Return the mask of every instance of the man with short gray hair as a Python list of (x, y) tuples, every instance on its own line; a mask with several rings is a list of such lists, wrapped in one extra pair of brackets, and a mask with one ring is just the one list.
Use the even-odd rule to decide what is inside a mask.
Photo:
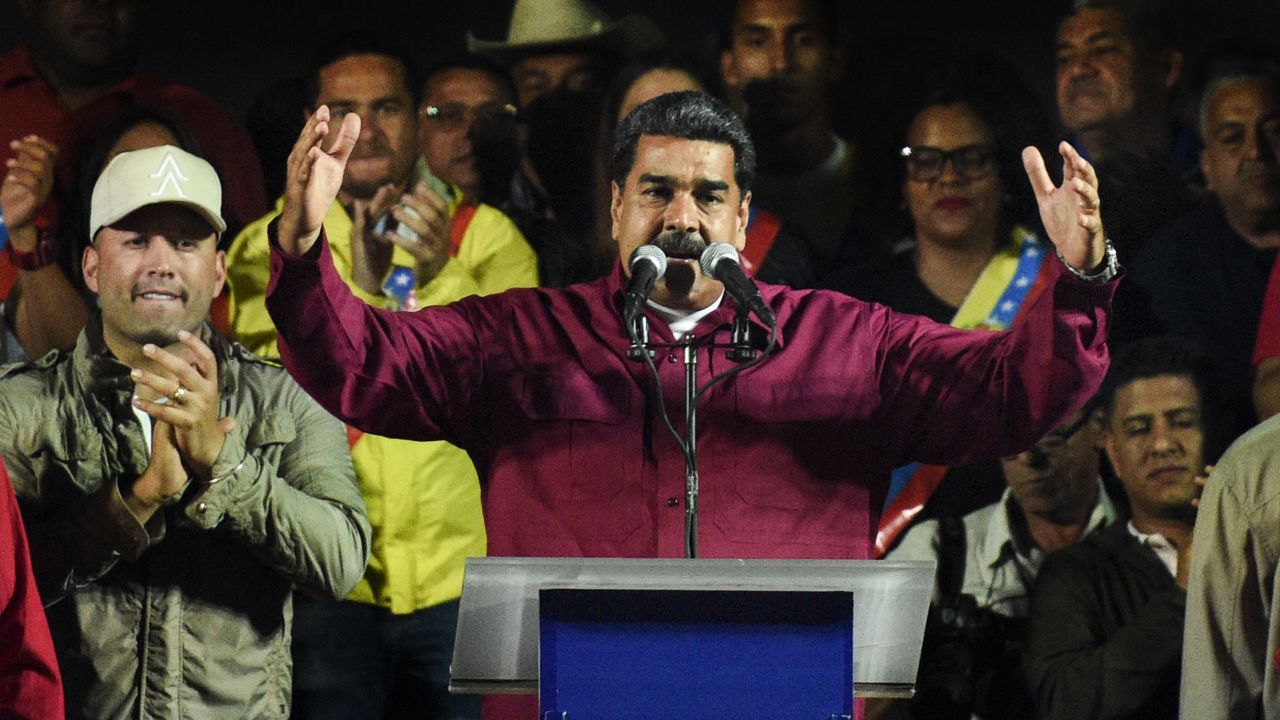
[(353, 473), (344, 430), (283, 372), (220, 336), (204, 320), (226, 277), (225, 254), (215, 246), (226, 225), (221, 214), (222, 187), (212, 165), (174, 146), (161, 146), (118, 155), (104, 170), (92, 193), (89, 246), (82, 261), (86, 284), (101, 302), (72, 351), (52, 354), (37, 362), (7, 367), (0, 376), (0, 451), (10, 469), (31, 539), (33, 566), (62, 668), (69, 718), (289, 717), (291, 687), (289, 645), (293, 588), (340, 598), (359, 580), (369, 552), (370, 530)]

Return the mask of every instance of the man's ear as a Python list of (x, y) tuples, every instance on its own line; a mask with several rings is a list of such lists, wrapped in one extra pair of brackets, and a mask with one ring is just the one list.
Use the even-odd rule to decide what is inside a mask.
[(98, 253), (95, 246), (91, 244), (85, 250), (82, 256), (82, 271), (86, 285), (96, 295), (99, 291), (97, 279), (97, 272), (99, 264), (99, 260)]
[(611, 236), (616, 240), (621, 217), (621, 213), (623, 196), (623, 190), (618, 184), (616, 180), (611, 181), (611, 203), (610, 210), (611, 222)]
[(745, 249), (746, 239), (746, 232), (750, 217), (750, 204), (752, 197), (751, 191), (747, 191), (743, 196), (737, 211), (738, 230), (735, 234), (735, 240), (734, 244), (737, 250), (741, 253)]
[(1162, 52), (1160, 60), (1160, 81), (1167, 92), (1171, 92), (1181, 78), (1185, 59), (1184, 54), (1179, 50), (1170, 48)]
[(1104, 451), (1110, 464), (1113, 469), (1118, 467), (1116, 461), (1114, 446), (1114, 435), (1108, 430), (1103, 431), (1101, 444)]
[[(215, 298), (222, 294), (227, 275), (226, 250), (217, 250), (215, 257), (215, 284), (213, 296)], [(217, 242), (216, 235), (213, 242)]]
[(720, 63), (721, 79), (725, 86), (733, 88), (737, 88), (741, 80), (737, 69), (732, 50), (727, 48), (721, 52)]

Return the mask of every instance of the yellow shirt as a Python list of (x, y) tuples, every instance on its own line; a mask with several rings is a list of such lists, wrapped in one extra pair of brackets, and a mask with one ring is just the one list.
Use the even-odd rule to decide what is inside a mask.
[[(460, 597), (464, 558), (485, 554), (486, 542), (477, 474), (466, 452), (446, 442), (419, 442), (386, 438), (353, 431), (352, 458), (373, 529), (372, 553), (365, 575), (347, 599), (386, 607), (395, 614), (405, 614)], [(537, 284), (536, 255), (505, 214), (481, 204), (468, 225), (456, 257), (449, 260), (435, 278), (415, 290), (419, 306), (445, 304), (472, 294), (486, 294)], [(269, 275), (267, 226), (282, 210), (282, 198), (271, 213), (243, 229), (228, 251), (228, 281), (231, 292), (230, 320), (233, 334), (243, 344), (261, 355), (278, 355), (276, 330), (265, 308), (265, 293)], [(394, 307), (392, 299), (363, 292), (351, 282), (351, 219), (336, 201), (326, 214), (324, 225), (335, 267), (357, 296), (373, 306)], [(407, 252), (396, 246), (391, 263), (412, 268), (416, 264)]]

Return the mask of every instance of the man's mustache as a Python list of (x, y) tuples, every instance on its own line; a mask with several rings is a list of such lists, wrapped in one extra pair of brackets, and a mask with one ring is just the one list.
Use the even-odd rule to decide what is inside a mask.
[(698, 232), (676, 231), (667, 231), (660, 234), (650, 243), (663, 251), (668, 257), (687, 258), (698, 258), (707, 245), (706, 240)]

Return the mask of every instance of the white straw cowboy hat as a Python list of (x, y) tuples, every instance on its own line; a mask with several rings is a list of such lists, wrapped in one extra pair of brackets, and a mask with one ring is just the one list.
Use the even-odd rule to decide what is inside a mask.
[(615, 21), (600, 9), (585, 0), (516, 0), (505, 40), (481, 40), (468, 31), (467, 43), (470, 51), (507, 63), (527, 55), (560, 50), (597, 49), (632, 58), (661, 46), (664, 41), (662, 32), (649, 18), (633, 13)]

